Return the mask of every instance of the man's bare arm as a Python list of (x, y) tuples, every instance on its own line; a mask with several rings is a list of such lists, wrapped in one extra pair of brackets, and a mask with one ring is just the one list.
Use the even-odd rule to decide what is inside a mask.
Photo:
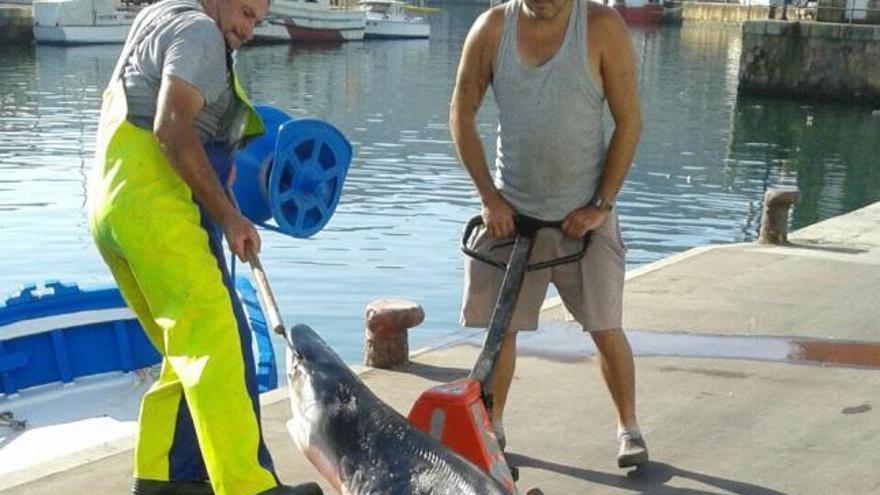
[(634, 54), (628, 29), (615, 9), (607, 8), (598, 24), (600, 37), (604, 40), (601, 50), (601, 69), (607, 101), (615, 126), (607, 151), (605, 167), (597, 195), (608, 201), (614, 201), (630, 168), (638, 143), (642, 127), (642, 121), (636, 74)]
[(248, 244), (258, 253), (260, 246), (260, 238), (253, 225), (236, 210), (225, 194), (223, 187), (212, 168), (194, 127), (195, 118), (204, 105), (204, 99), (197, 89), (184, 81), (171, 76), (165, 76), (162, 82), (159, 93), (153, 131), (165, 156), (176, 172), (190, 188), (196, 198), (206, 209), (208, 213), (223, 229), (231, 250), (241, 259), (245, 260), (245, 251)]
[(450, 106), (449, 126), (454, 144), (460, 160), (469, 174), (478, 191), (482, 206), (482, 214), (488, 230), (493, 237), (504, 237), (514, 234), (513, 210), (502, 197), (492, 181), (485, 158), (485, 153), (476, 128), (476, 116), (492, 78), (492, 61), (497, 45), (503, 19), (503, 10), (497, 8), (486, 12), (476, 20), (467, 37), (463, 49)]
[[(606, 154), (603, 172), (596, 195), (609, 202), (614, 202), (631, 165), (641, 131), (641, 114), (635, 72), (634, 56), (628, 30), (617, 11), (613, 8), (590, 4), (590, 39), (599, 45), (598, 53), (600, 73), (604, 91), (615, 126)], [(563, 221), (562, 230), (568, 237), (579, 238), (602, 225), (608, 213), (587, 205), (570, 213)]]

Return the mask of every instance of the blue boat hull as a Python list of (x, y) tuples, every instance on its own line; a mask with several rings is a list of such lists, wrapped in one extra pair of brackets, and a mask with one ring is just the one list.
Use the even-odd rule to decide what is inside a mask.
[[(8, 298), (0, 308), (0, 393), (9, 395), (31, 387), (57, 382), (71, 382), (80, 377), (112, 372), (128, 372), (160, 363), (161, 357), (148, 340), (140, 325), (126, 306), (117, 288), (111, 286), (82, 290), (77, 285), (50, 281), (40, 291), (33, 285), (25, 287), (18, 295)], [(277, 388), (277, 372), (272, 344), (264, 317), (252, 285), (245, 277), (236, 277), (236, 288), (242, 300), (253, 332), (256, 372), (260, 393)]]

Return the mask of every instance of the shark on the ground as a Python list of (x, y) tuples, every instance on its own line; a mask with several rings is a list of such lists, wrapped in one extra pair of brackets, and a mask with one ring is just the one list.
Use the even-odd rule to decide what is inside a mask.
[(502, 485), (475, 466), (408, 422), (406, 418), (379, 399), (349, 368), (333, 350), (308, 326), (298, 325), (288, 331), (287, 368), (292, 418), (287, 424), (289, 432), (300, 449), (331, 484), (343, 495), (511, 495)]

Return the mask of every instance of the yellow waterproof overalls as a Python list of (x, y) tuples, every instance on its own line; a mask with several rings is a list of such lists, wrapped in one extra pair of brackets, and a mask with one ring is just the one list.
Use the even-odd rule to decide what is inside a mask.
[[(94, 240), (118, 284), (124, 299), (134, 312), (154, 346), (163, 355), (160, 378), (142, 399), (135, 453), (135, 478), (164, 481), (189, 481), (209, 479), (217, 495), (252, 495), (279, 485), (271, 459), (262, 438), (250, 331), (224, 261), (222, 234), (196, 202), (190, 190), (166, 160), (153, 133), (127, 121), (127, 104), (121, 73), (131, 49), (139, 43), (132, 36), (104, 94), (96, 148), (96, 159), (89, 187), (89, 218)], [(249, 103), (230, 66), (229, 71), (236, 97), (249, 110), (241, 125), (242, 139), (264, 133), (262, 122)]]

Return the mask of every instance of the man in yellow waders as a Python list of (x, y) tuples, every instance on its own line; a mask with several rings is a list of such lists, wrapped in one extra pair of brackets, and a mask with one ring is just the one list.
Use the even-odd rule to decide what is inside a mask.
[(163, 358), (159, 379), (143, 399), (136, 444), (133, 492), (137, 495), (211, 494), (234, 495), (275, 494), (309, 495), (322, 493), (315, 483), (291, 487), (280, 484), (261, 434), (257, 390), (248, 325), (224, 261), (221, 242), (224, 234), (231, 249), (242, 260), (246, 249), (260, 250), (260, 239), (252, 223), (238, 213), (224, 193), (223, 184), (229, 179), (231, 151), (248, 139), (264, 133), (263, 126), (234, 77), (231, 52), (252, 37), (254, 26), (268, 11), (267, 0), (165, 0), (145, 8), (136, 18), (103, 100), (96, 150), (96, 162), (89, 188), (89, 217), (94, 239), (128, 303)]

